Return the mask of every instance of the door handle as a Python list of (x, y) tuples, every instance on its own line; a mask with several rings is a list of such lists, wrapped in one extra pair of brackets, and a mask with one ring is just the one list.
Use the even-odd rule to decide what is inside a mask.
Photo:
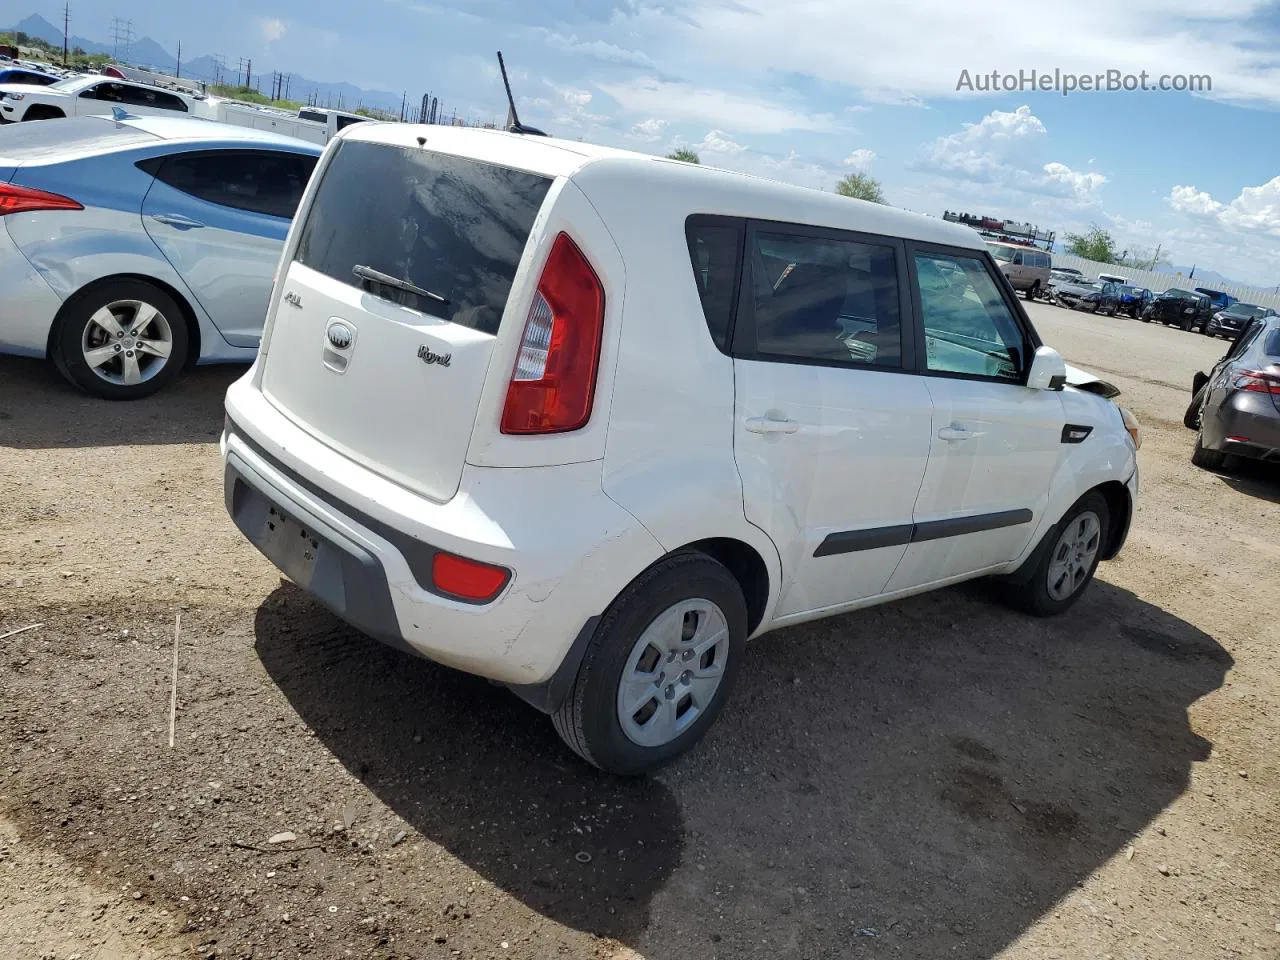
[(764, 417), (748, 418), (745, 422), (745, 427), (748, 432), (764, 435), (773, 434), (794, 434), (801, 428), (798, 421), (787, 419), (777, 419)]
[(961, 425), (957, 424), (953, 424), (949, 426), (941, 428), (938, 432), (938, 437), (943, 440), (949, 442), (959, 442), (978, 438), (984, 435), (982, 432), (972, 431)]
[(202, 228), (206, 225), (195, 220), (176, 214), (154, 214), (150, 217), (157, 222), (174, 227), (178, 229), (191, 229)]

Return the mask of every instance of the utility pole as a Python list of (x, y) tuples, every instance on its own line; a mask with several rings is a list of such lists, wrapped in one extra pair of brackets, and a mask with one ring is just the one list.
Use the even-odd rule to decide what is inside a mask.
[(64, 4), (64, 39), (63, 60), (62, 64), (64, 68), (68, 66), (69, 52), (69, 0)]
[(175, 74), (177, 78), (181, 78), (181, 64), (182, 52), (181, 41), (179, 41), (177, 47), (177, 66)]
[(1159, 260), (1162, 244), (1158, 243), (1150, 265), (1148, 268), (1151, 272), (1155, 270)]
[(399, 121), (404, 124), (406, 117), (405, 113), (407, 105), (407, 90), (402, 95), (402, 104), (400, 110), (400, 116)]
[(246, 73), (246, 86), (252, 86), (252, 61), (250, 58), (247, 62)]
[(282, 99), (289, 100), (289, 90), (291, 83), (291, 74), (286, 76), (285, 81), (285, 85), (284, 98)]
[(129, 59), (131, 46), (133, 41), (133, 24), (131, 20), (127, 21), (117, 17), (112, 20), (111, 26), (113, 45), (113, 59), (118, 60), (122, 59), (121, 54), (121, 46), (123, 45), (124, 51), (123, 60)]

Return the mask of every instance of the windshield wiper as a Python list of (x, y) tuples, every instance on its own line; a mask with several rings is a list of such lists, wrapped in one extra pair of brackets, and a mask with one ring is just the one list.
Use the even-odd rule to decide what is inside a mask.
[(433, 300), (443, 305), (449, 305), (451, 301), (445, 297), (417, 286), (408, 281), (383, 273), (368, 266), (356, 264), (353, 268), (353, 274), (359, 279), (391, 287), (424, 298)]

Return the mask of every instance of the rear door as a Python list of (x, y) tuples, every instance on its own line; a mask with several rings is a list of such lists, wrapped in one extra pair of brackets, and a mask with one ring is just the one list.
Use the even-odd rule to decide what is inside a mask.
[(973, 573), (1016, 559), (1026, 545), (1047, 502), (1050, 485), (1063, 454), (1064, 411), (1060, 392), (1028, 389), (1024, 384), (1037, 344), (986, 256), (974, 251), (912, 243), (909, 258), (920, 325), (917, 351), (934, 411), (929, 462), (913, 512), (914, 538), (888, 589), (910, 589)]
[(770, 535), (780, 551), (785, 579), (777, 613), (782, 618), (835, 608), (882, 593), (911, 537), (912, 509), (929, 456), (932, 409), (924, 379), (910, 374), (914, 341), (903, 333), (910, 307), (905, 295), (906, 262), (903, 244), (897, 239), (771, 223), (747, 226), (745, 276), (733, 338), (736, 383), (735, 454), (743, 484), (746, 516)]
[(318, 158), (306, 154), (264, 150), (208, 150), (153, 158), (139, 164), (156, 178), (143, 203), (143, 222), (149, 235), (183, 279), (229, 344), (251, 348), (259, 344), (270, 296), (272, 279), (291, 221)]
[[(342, 140), (332, 153), (298, 236), (296, 254), (281, 276), (284, 292), (272, 321), (260, 385), (270, 402), (318, 439), (372, 470), (440, 502), (457, 493), (488, 368), (511, 288), (536, 220), (553, 182), (552, 178), (431, 150), (356, 140)], [(356, 267), (391, 277), (400, 287), (358, 279)], [(400, 289), (409, 284), (427, 295)]]

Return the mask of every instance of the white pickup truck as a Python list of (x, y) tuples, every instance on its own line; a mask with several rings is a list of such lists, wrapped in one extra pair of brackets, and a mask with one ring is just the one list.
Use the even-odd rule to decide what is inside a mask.
[(340, 130), (365, 118), (355, 114), (317, 108), (304, 108), (296, 113), (221, 98), (204, 96), (101, 76), (81, 76), (67, 79), (49, 86), (0, 84), (0, 122), (15, 122), (83, 115), (106, 115), (118, 107), (133, 115), (187, 116), (230, 123), (238, 126), (270, 131), (324, 145)]

